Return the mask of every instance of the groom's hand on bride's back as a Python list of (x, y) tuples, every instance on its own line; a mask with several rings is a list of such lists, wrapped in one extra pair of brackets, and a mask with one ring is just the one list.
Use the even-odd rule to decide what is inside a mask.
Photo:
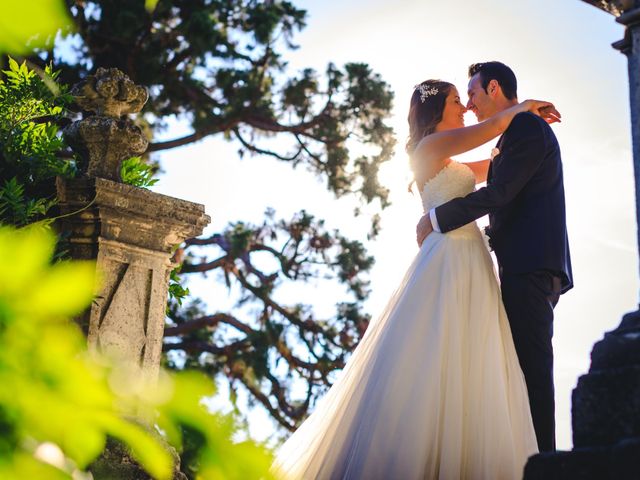
[(420, 247), (428, 235), (433, 232), (433, 228), (431, 222), (429, 214), (423, 215), (419, 221), (416, 227), (416, 237), (419, 248)]

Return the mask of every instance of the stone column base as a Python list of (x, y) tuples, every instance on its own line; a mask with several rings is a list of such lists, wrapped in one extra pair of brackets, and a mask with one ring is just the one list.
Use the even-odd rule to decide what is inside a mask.
[(58, 220), (57, 227), (65, 237), (71, 258), (96, 260), (102, 279), (101, 290), (88, 312), (78, 320), (87, 335), (89, 346), (132, 366), (139, 366), (148, 377), (155, 378), (159, 369), (170, 271), (175, 267), (171, 262), (172, 249), (185, 239), (199, 235), (210, 220), (201, 205), (159, 194), (143, 189), (101, 178), (82, 178), (67, 180), (58, 178), (57, 185), (61, 215), (71, 214)]

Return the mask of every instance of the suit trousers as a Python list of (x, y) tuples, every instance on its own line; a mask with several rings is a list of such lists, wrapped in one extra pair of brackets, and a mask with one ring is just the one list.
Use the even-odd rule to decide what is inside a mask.
[(552, 340), (553, 332), (553, 310), (559, 298), (560, 292), (560, 279), (550, 272), (545, 270), (522, 274), (503, 273), (501, 268), (500, 276), (503, 301), (510, 325), (515, 347), (527, 386), (532, 417), (540, 452), (555, 450), (555, 413)]

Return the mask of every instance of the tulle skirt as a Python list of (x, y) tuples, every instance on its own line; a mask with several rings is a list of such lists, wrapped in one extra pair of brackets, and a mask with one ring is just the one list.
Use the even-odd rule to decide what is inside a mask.
[(427, 238), (383, 312), (370, 326), (337, 380), (309, 417), (278, 451), (272, 470), (280, 479), (360, 479), (365, 480), (458, 479), (509, 480), (521, 478), (527, 458), (538, 451), (531, 418), (525, 382), (519, 365), (490, 255), (476, 223), (446, 234), (433, 233)]

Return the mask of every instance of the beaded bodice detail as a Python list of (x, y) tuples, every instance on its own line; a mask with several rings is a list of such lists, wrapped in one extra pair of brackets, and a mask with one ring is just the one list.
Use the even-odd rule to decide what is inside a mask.
[(426, 212), (456, 197), (463, 197), (472, 192), (475, 187), (475, 176), (472, 170), (467, 166), (461, 163), (451, 161), (433, 177), (426, 182), (421, 191), (421, 196), (425, 213)]

